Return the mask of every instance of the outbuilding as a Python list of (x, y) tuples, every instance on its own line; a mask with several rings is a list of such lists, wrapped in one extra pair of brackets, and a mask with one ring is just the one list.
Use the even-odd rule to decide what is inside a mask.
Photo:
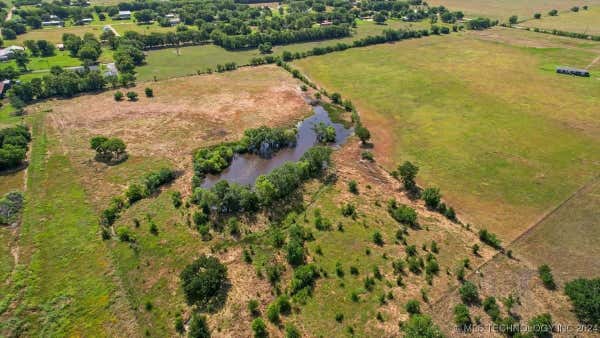
[(567, 67), (556, 67), (556, 72), (560, 74), (572, 75), (584, 77), (590, 77), (590, 74), (588, 70), (583, 69), (579, 69)]

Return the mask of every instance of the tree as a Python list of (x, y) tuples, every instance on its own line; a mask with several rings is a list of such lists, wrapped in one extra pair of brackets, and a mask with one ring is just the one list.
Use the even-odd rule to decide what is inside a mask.
[(551, 315), (547, 313), (542, 314), (532, 318), (528, 321), (528, 325), (530, 330), (536, 338), (548, 338), (552, 337), (553, 323)]
[(379, 246), (383, 246), (384, 242), (382, 234), (378, 231), (375, 231), (372, 236), (372, 239), (375, 244)]
[(147, 23), (151, 22), (154, 18), (155, 16), (152, 10), (147, 9), (143, 9), (138, 11), (137, 10), (134, 14), (135, 18), (138, 23)]
[(419, 169), (417, 166), (406, 160), (402, 165), (399, 166), (397, 172), (400, 176), (402, 182), (406, 190), (413, 193), (416, 189), (416, 184), (415, 179)]
[(121, 91), (117, 91), (114, 93), (114, 97), (115, 101), (121, 101), (124, 95)]
[(355, 129), (355, 132), (363, 144), (367, 144), (366, 143), (370, 138), (371, 137), (370, 132), (368, 129), (361, 124), (358, 124)]
[(129, 101), (136, 101), (138, 97), (138, 94), (136, 92), (130, 91), (128, 92), (127, 92), (126, 96), (128, 97)]
[(557, 287), (556, 286), (551, 270), (551, 269), (548, 265), (544, 264), (544, 265), (539, 266), (538, 271), (539, 276), (542, 281), (544, 285), (547, 289), (553, 290)]
[(469, 281), (465, 281), (461, 287), (459, 289), (459, 293), (462, 301), (466, 304), (475, 304), (479, 302), (479, 296), (477, 288), (474, 284)]
[(384, 24), (386, 20), (386, 16), (379, 12), (373, 16), (374, 23), (375, 21), (378, 24)]
[(4, 39), (5, 40), (12, 40), (16, 39), (17, 35), (15, 31), (13, 29), (4, 27), (6, 28), (2, 28), (2, 36)]
[(18, 67), (24, 70), (25, 71), (27, 71), (27, 65), (30, 61), (28, 56), (26, 52), (18, 50), (17, 50), (13, 52), (13, 56)]
[(579, 278), (565, 284), (565, 293), (570, 299), (573, 305), (575, 313), (580, 321), (585, 324), (596, 325), (600, 325), (600, 278), (592, 279), (585, 279)]
[(332, 102), (336, 104), (341, 104), (342, 100), (341, 95), (338, 93), (332, 93), (330, 99), (331, 97)]
[(266, 42), (259, 45), (258, 48), (261, 54), (268, 54), (272, 52), (272, 45), (270, 42)]
[(90, 141), (90, 148), (94, 150), (97, 150), (102, 144), (108, 140), (108, 138), (104, 136), (94, 136)]
[(401, 327), (405, 333), (405, 337), (416, 338), (443, 338), (444, 336), (438, 326), (434, 324), (430, 316), (424, 315), (415, 315), (410, 317), (408, 321)]
[(511, 16), (509, 19), (509, 23), (512, 25), (516, 24), (518, 21), (518, 17), (515, 15)]
[(201, 316), (194, 314), (191, 320), (188, 336), (190, 338), (210, 338), (211, 336), (205, 316)]
[(534, 19), (540, 19), (541, 17), (541, 13), (535, 13), (534, 15)]
[(146, 97), (154, 97), (152, 88), (146, 87), (145, 89), (145, 93)]
[(266, 326), (262, 318), (257, 318), (253, 320), (252, 325), (252, 329), (254, 333), (254, 337), (257, 338), (264, 338), (268, 337), (268, 332), (266, 328)]
[(203, 255), (184, 268), (180, 275), (180, 277), (186, 301), (190, 305), (195, 305), (210, 310), (224, 299), (224, 291), (226, 291), (227, 275), (227, 268), (216, 258)]
[(413, 300), (409, 300), (405, 305), (405, 309), (411, 316), (413, 315), (417, 315), (421, 313), (420, 308), (420, 304), (418, 300), (412, 299)]
[(454, 321), (458, 328), (463, 331), (468, 331), (472, 322), (471, 319), (468, 307), (461, 303), (457, 304), (454, 308)]
[(436, 209), (439, 204), (441, 199), (441, 195), (439, 189), (440, 188), (431, 187), (426, 189), (425, 189), (422, 194), (422, 198), (424, 201), (426, 206), (431, 209)]
[(556, 16), (558, 15), (558, 11), (555, 9), (553, 9), (549, 11), (548, 14), (550, 16)]

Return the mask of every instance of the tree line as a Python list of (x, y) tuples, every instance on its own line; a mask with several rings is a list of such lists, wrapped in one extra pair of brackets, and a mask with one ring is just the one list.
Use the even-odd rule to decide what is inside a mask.
[(4, 170), (13, 169), (21, 165), (26, 156), (28, 145), (31, 140), (31, 135), (27, 126), (23, 125), (18, 125), (14, 127), (5, 128), (0, 131), (0, 170)]

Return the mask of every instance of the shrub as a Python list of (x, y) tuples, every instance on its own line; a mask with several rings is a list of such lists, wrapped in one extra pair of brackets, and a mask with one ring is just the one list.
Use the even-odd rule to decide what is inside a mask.
[(492, 321), (496, 322), (500, 317), (500, 309), (497, 303), (495, 298), (490, 296), (490, 297), (485, 298), (483, 302), (483, 308), (485, 312), (489, 315), (492, 320)]
[(255, 299), (251, 299), (250, 301), (249, 299), (247, 306), (249, 311), (251, 315), (255, 317), (260, 315), (259, 304), (259, 302)]
[(12, 191), (4, 195), (0, 200), (0, 224), (10, 224), (18, 220), (19, 215), (22, 208), (24, 204), (24, 196), (22, 192), (16, 191)]
[(414, 228), (417, 224), (417, 215), (416, 210), (408, 206), (402, 204), (398, 205), (395, 200), (391, 200), (388, 204), (388, 211), (391, 217), (395, 219), (395, 220), (400, 223), (409, 225)]
[(355, 266), (350, 266), (350, 273), (355, 276), (359, 275), (359, 271), (357, 267)]
[(576, 279), (565, 284), (565, 292), (573, 304), (574, 310), (580, 322), (592, 325), (600, 325), (600, 278), (592, 279), (583, 279)]
[(481, 229), (479, 232), (479, 237), (481, 241), (490, 246), (496, 249), (500, 249), (501, 247), (501, 242), (496, 236), (496, 235), (490, 232), (486, 229)]
[(379, 246), (383, 246), (384, 244), (383, 236), (382, 235), (379, 231), (375, 231), (372, 236), (372, 239), (375, 244)]
[(540, 19), (541, 17), (541, 13), (535, 13), (534, 16), (535, 19)]
[(145, 88), (145, 93), (146, 97), (152, 97), (154, 96), (153, 91), (153, 89), (148, 87)]
[(189, 328), (188, 337), (193, 338), (210, 338), (210, 333), (206, 319), (206, 317), (204, 316), (193, 315), (192, 319), (191, 319)]
[(421, 196), (425, 203), (428, 208), (432, 209), (436, 209), (439, 204), (441, 199), (441, 195), (439, 189), (440, 188), (435, 188), (431, 187), (424, 190)]
[(299, 292), (303, 289), (305, 289), (309, 292), (311, 292), (314, 285), (314, 280), (318, 277), (318, 273), (316, 267), (312, 264), (298, 266), (294, 271), (291, 284), (291, 293), (295, 294)]
[(410, 317), (408, 321), (401, 327), (404, 332), (406, 337), (443, 338), (444, 336), (439, 328), (435, 325), (430, 317), (426, 315), (415, 315)]
[(262, 318), (257, 318), (253, 320), (252, 325), (252, 329), (254, 333), (254, 337), (257, 338), (264, 338), (268, 337), (268, 332), (265, 324)]
[(350, 217), (356, 215), (356, 208), (353, 204), (349, 203), (346, 204), (341, 207), (341, 211), (342, 215), (346, 217)]
[(350, 192), (354, 194), (358, 194), (359, 193), (358, 189), (358, 185), (356, 181), (354, 180), (352, 180), (348, 182), (348, 188)]
[(176, 208), (180, 208), (182, 204), (182, 197), (180, 192), (178, 191), (173, 191), (171, 195), (171, 199), (174, 207)]
[(405, 309), (409, 315), (416, 315), (421, 313), (420, 308), (420, 304), (418, 300), (411, 299), (413, 300), (409, 300), (405, 305)]
[(416, 184), (415, 179), (419, 169), (417, 166), (408, 161), (407, 161), (400, 165), (397, 170), (395, 174), (399, 175), (402, 182), (404, 186), (407, 191), (412, 192), (416, 191)]
[(341, 323), (343, 321), (344, 317), (345, 316), (341, 313), (336, 313), (335, 318), (335, 320), (339, 323)]
[(553, 290), (557, 287), (556, 286), (551, 270), (551, 269), (548, 265), (544, 264), (545, 265), (541, 265), (538, 269), (539, 276), (542, 281), (544, 285), (547, 289)]
[(365, 127), (361, 124), (358, 124), (355, 128), (355, 133), (359, 138), (364, 145), (371, 137), (370, 131)]
[(138, 97), (138, 94), (134, 92), (130, 91), (126, 93), (126, 95), (129, 101), (136, 101)]
[(354, 291), (352, 292), (351, 293), (350, 298), (352, 302), (357, 302), (359, 301), (359, 297), (357, 293)]
[(361, 154), (361, 158), (370, 162), (374, 162), (374, 157), (372, 152), (368, 151), (363, 151)]
[(466, 304), (475, 304), (479, 302), (479, 296), (477, 288), (474, 284), (469, 281), (465, 281), (461, 287), (459, 289), (459, 293), (462, 301)]
[(516, 24), (518, 21), (518, 17), (515, 15), (511, 16), (509, 19), (509, 23), (512, 25)]
[(114, 100), (117, 101), (121, 101), (123, 99), (124, 95), (121, 91), (116, 91), (114, 94)]
[(280, 295), (275, 301), (276, 304), (279, 310), (279, 314), (287, 315), (291, 313), (291, 303), (289, 297), (285, 295)]
[(175, 319), (174, 327), (175, 327), (176, 332), (180, 333), (178, 334), (183, 334), (185, 331), (184, 321), (183, 320), (180, 313), (177, 313)]
[(210, 309), (219, 302), (223, 300), (224, 293), (227, 280), (227, 268), (216, 258), (203, 255), (184, 268), (180, 275), (182, 285), (186, 301), (190, 305), (195, 305), (205, 308)]
[(469, 310), (466, 305), (462, 304), (457, 304), (454, 308), (454, 321), (458, 328), (459, 328), (464, 331), (468, 330), (472, 322), (470, 315)]
[(301, 334), (297, 328), (291, 323), (287, 323), (285, 327), (285, 338), (301, 338)]
[(268, 320), (272, 322), (273, 323), (277, 323), (280, 321), (279, 314), (279, 308), (275, 302), (269, 305), (266, 312)]
[(528, 321), (528, 325), (530, 330), (535, 337), (542, 338), (548, 338), (552, 337), (553, 323), (551, 315), (547, 313), (542, 314), (532, 318)]
[(553, 9), (549, 11), (548, 14), (550, 16), (556, 16), (558, 15), (558, 11), (555, 9)]
[(118, 227), (116, 231), (117, 235), (120, 241), (125, 242), (134, 242), (135, 240), (133, 235), (128, 228), (124, 227)]

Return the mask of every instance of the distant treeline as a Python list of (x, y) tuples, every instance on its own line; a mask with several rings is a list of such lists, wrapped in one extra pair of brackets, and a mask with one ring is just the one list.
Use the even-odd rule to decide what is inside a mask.
[(552, 30), (546, 30), (538, 28), (532, 28), (534, 29), (529, 28), (528, 30), (536, 32), (555, 35), (569, 37), (573, 38), (591, 40), (596, 41), (600, 41), (600, 35), (592, 35), (583, 33), (571, 32), (563, 31), (554, 29)]
[(192, 44), (198, 44), (205, 43), (210, 40), (216, 45), (232, 50), (257, 47), (261, 44), (268, 43), (275, 45), (340, 38), (350, 36), (350, 26), (346, 25), (307, 28), (298, 30), (288, 30), (265, 32), (256, 32), (246, 35), (228, 35), (220, 31), (216, 30), (209, 34), (207, 31), (186, 30), (182, 31), (165, 33), (153, 32), (149, 34), (142, 34), (130, 31), (126, 32), (127, 38), (139, 41), (144, 49), (163, 47), (169, 47)]

